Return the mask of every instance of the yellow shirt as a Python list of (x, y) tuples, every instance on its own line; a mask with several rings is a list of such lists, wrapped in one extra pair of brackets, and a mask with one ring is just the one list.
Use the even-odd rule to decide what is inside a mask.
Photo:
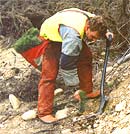
[(88, 19), (86, 15), (82, 14), (84, 13), (88, 15), (90, 17), (94, 17), (95, 15), (88, 12), (86, 12), (76, 8), (69, 8), (71, 9), (66, 9), (62, 11), (58, 12), (51, 17), (45, 20), (42, 25), (40, 31), (40, 36), (41, 36), (47, 39), (58, 42), (62, 42), (62, 40), (58, 30), (61, 23), (62, 24), (63, 24), (70, 27), (74, 28), (79, 34), (82, 40), (84, 33), (84, 29), (87, 18)]

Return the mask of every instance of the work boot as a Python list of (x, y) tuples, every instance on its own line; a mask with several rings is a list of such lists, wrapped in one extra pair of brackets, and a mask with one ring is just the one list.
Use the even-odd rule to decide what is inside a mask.
[(43, 123), (48, 124), (54, 123), (59, 120), (51, 115), (45, 115), (47, 116), (39, 117)]
[(100, 96), (100, 90), (96, 90), (98, 91), (94, 91), (86, 95), (88, 99), (89, 98), (91, 99), (96, 98)]
[[(100, 96), (100, 90), (96, 90), (98, 91), (94, 91), (90, 93), (86, 94), (86, 97), (89, 99), (93, 99)], [(80, 97), (79, 92), (83, 90), (78, 90), (74, 93), (74, 97), (75, 99), (80, 101), (81, 100)]]

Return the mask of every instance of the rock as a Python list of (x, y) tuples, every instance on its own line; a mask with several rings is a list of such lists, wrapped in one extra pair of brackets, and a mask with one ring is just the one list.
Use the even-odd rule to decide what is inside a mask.
[(114, 68), (118, 67), (118, 64), (116, 62), (113, 66)]
[(124, 77), (130, 75), (127, 73), (123, 73), (123, 75)]
[(88, 134), (94, 134), (94, 130), (92, 128), (88, 130)]
[(128, 85), (128, 89), (130, 89), (130, 85)]
[(125, 78), (122, 78), (122, 81), (125, 81)]
[(111, 72), (113, 68), (112, 66), (108, 67), (107, 66), (106, 72)]
[(0, 124), (0, 128), (4, 128), (4, 125), (2, 124)]
[[(122, 120), (120, 122), (121, 124), (125, 123), (123, 124), (128, 124), (130, 119), (130, 115), (124, 115), (123, 117), (122, 115)], [(128, 112), (125, 114), (130, 114)]]
[(112, 87), (113, 86), (115, 81), (114, 80), (108, 81), (106, 80), (108, 87)]
[(71, 120), (73, 120), (73, 123), (77, 122), (79, 118), (77, 117), (75, 117)]
[(111, 133), (114, 134), (121, 134), (121, 128), (117, 128)]
[(123, 128), (121, 132), (121, 134), (130, 134), (130, 127), (125, 127), (127, 128)]
[(114, 134), (130, 134), (130, 128), (128, 127), (124, 128), (120, 129), (122, 128), (117, 128), (111, 133)]
[(95, 128), (96, 128), (100, 125), (95, 123), (93, 126)]
[(10, 94), (9, 96), (9, 100), (13, 108), (14, 109), (18, 109), (21, 103), (13, 94)]
[(100, 60), (98, 61), (103, 63), (105, 61), (102, 59), (98, 59)]
[(3, 75), (3, 77), (6, 81), (7, 80), (15, 76), (15, 72), (11, 67), (10, 69), (5, 71)]
[(63, 93), (63, 89), (61, 88), (59, 88), (55, 90), (54, 94), (55, 96), (59, 94)]
[(35, 110), (30, 110), (26, 112), (21, 116), (23, 120), (28, 120), (36, 118), (37, 115)]
[(118, 76), (119, 74), (118, 70), (117, 72), (116, 70), (114, 73), (115, 76)]
[(63, 129), (61, 133), (64, 134), (72, 134), (71, 129), (65, 129), (64, 131)]
[(126, 105), (126, 101), (125, 100), (116, 105), (115, 110), (115, 111), (119, 112), (125, 109)]
[(101, 55), (104, 56), (105, 56), (105, 52), (102, 52)]
[(57, 111), (55, 117), (58, 119), (62, 119), (67, 117), (67, 114), (69, 110), (70, 109), (66, 108), (65, 109)]

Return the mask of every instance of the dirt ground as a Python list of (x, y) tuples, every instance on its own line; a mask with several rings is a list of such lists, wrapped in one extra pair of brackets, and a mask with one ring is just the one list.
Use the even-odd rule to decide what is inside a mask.
[[(108, 134), (115, 130), (115, 126), (111, 127), (111, 120), (113, 120), (113, 124), (117, 124), (117, 121), (120, 127), (122, 127), (120, 124), (120, 112), (116, 113), (115, 109), (116, 105), (125, 99), (127, 105), (126, 109), (122, 112), (129, 114), (129, 103), (130, 99), (129, 98), (130, 80), (129, 76), (130, 68), (130, 63), (129, 61), (119, 66), (113, 67), (113, 68), (107, 77), (108, 81), (114, 80), (114, 84), (108, 86), (106, 93), (109, 97), (109, 101), (107, 106), (103, 115), (96, 116), (88, 118), (89, 115), (96, 112), (98, 109), (100, 101), (100, 98), (95, 99), (91, 100), (87, 100), (86, 105), (86, 111), (82, 115), (78, 114), (79, 112), (79, 103), (74, 100), (72, 96), (75, 91), (70, 91), (64, 90), (64, 93), (59, 96), (55, 96), (54, 110), (54, 114), (59, 110), (63, 109), (68, 106), (69, 110), (67, 119), (61, 120), (58, 124), (48, 125), (43, 123), (37, 118), (30, 120), (24, 121), (21, 117), (22, 114), (28, 110), (37, 109), (37, 86), (39, 79), (40, 73), (31, 66), (18, 54), (11, 48), (9, 49), (1, 49), (0, 56), (0, 129), (0, 133), (5, 134), (33, 134), (38, 133), (38, 134), (42, 133), (51, 134), (60, 134), (64, 133), (64, 130), (68, 130), (70, 134), (72, 133), (77, 134), (99, 134), (99, 130), (103, 134)], [(21, 104), (18, 110), (14, 110), (9, 101), (9, 94), (13, 94), (20, 100)], [(60, 75), (57, 80), (57, 88), (64, 88), (64, 86)], [(102, 124), (107, 118), (107, 124), (100, 128)], [(130, 123), (128, 120), (127, 124), (129, 127)], [(106, 133), (101, 131), (106, 130)], [(99, 77), (95, 75), (94, 78)], [(98, 72), (97, 75), (101, 75)], [(118, 116), (114, 116), (115, 113)], [(98, 126), (95, 128), (95, 124)]]
[[(37, 118), (32, 120), (26, 121), (24, 121), (21, 117), (22, 114), (27, 111), (32, 109), (36, 109), (37, 107), (37, 87), (40, 73), (31, 66), (18, 54), (12, 49), (8, 49), (1, 52), (0, 57), (0, 64), (1, 66), (0, 71), (1, 75), (0, 79), (1, 83), (0, 106), (0, 124), (1, 130), (0, 128), (1, 133), (8, 134), (25, 134), (23, 133), (31, 134), (41, 130), (44, 130), (48, 132), (51, 128), (52, 131), (49, 133), (54, 133), (56, 134), (61, 133), (61, 130), (69, 128), (72, 128), (73, 131), (80, 131), (80, 128), (73, 128), (75, 124), (71, 124), (74, 115), (75, 116), (76, 116), (76, 112), (79, 107), (79, 103), (74, 101), (73, 97), (72, 96), (74, 92), (75, 91), (64, 91), (64, 94), (56, 97), (55, 98), (54, 114), (57, 110), (63, 109), (65, 107), (69, 107), (70, 111), (68, 114), (69, 117), (60, 122), (60, 124), (56, 125), (45, 125)], [(9, 101), (9, 94), (14, 94), (21, 102), (20, 108), (16, 110), (13, 109)], [(57, 81), (57, 88), (63, 88), (64, 86), (60, 77), (59, 75), (60, 80), (59, 78)], [(93, 101), (89, 101), (91, 102), (90, 105)], [(91, 109), (89, 109), (89, 113)], [(97, 100), (92, 100), (95, 101)]]

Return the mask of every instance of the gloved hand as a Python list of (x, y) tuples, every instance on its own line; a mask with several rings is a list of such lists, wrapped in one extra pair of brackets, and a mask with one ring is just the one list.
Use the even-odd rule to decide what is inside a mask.
[(81, 99), (79, 93), (83, 90), (77, 90), (74, 94), (74, 98), (79, 101), (81, 101)]
[[(97, 91), (94, 91), (88, 94), (86, 94), (86, 97), (90, 99), (96, 98), (100, 96), (100, 90), (95, 90)], [(80, 101), (81, 100), (80, 96), (80, 92), (83, 90), (78, 90), (74, 93), (74, 97), (75, 99)]]

